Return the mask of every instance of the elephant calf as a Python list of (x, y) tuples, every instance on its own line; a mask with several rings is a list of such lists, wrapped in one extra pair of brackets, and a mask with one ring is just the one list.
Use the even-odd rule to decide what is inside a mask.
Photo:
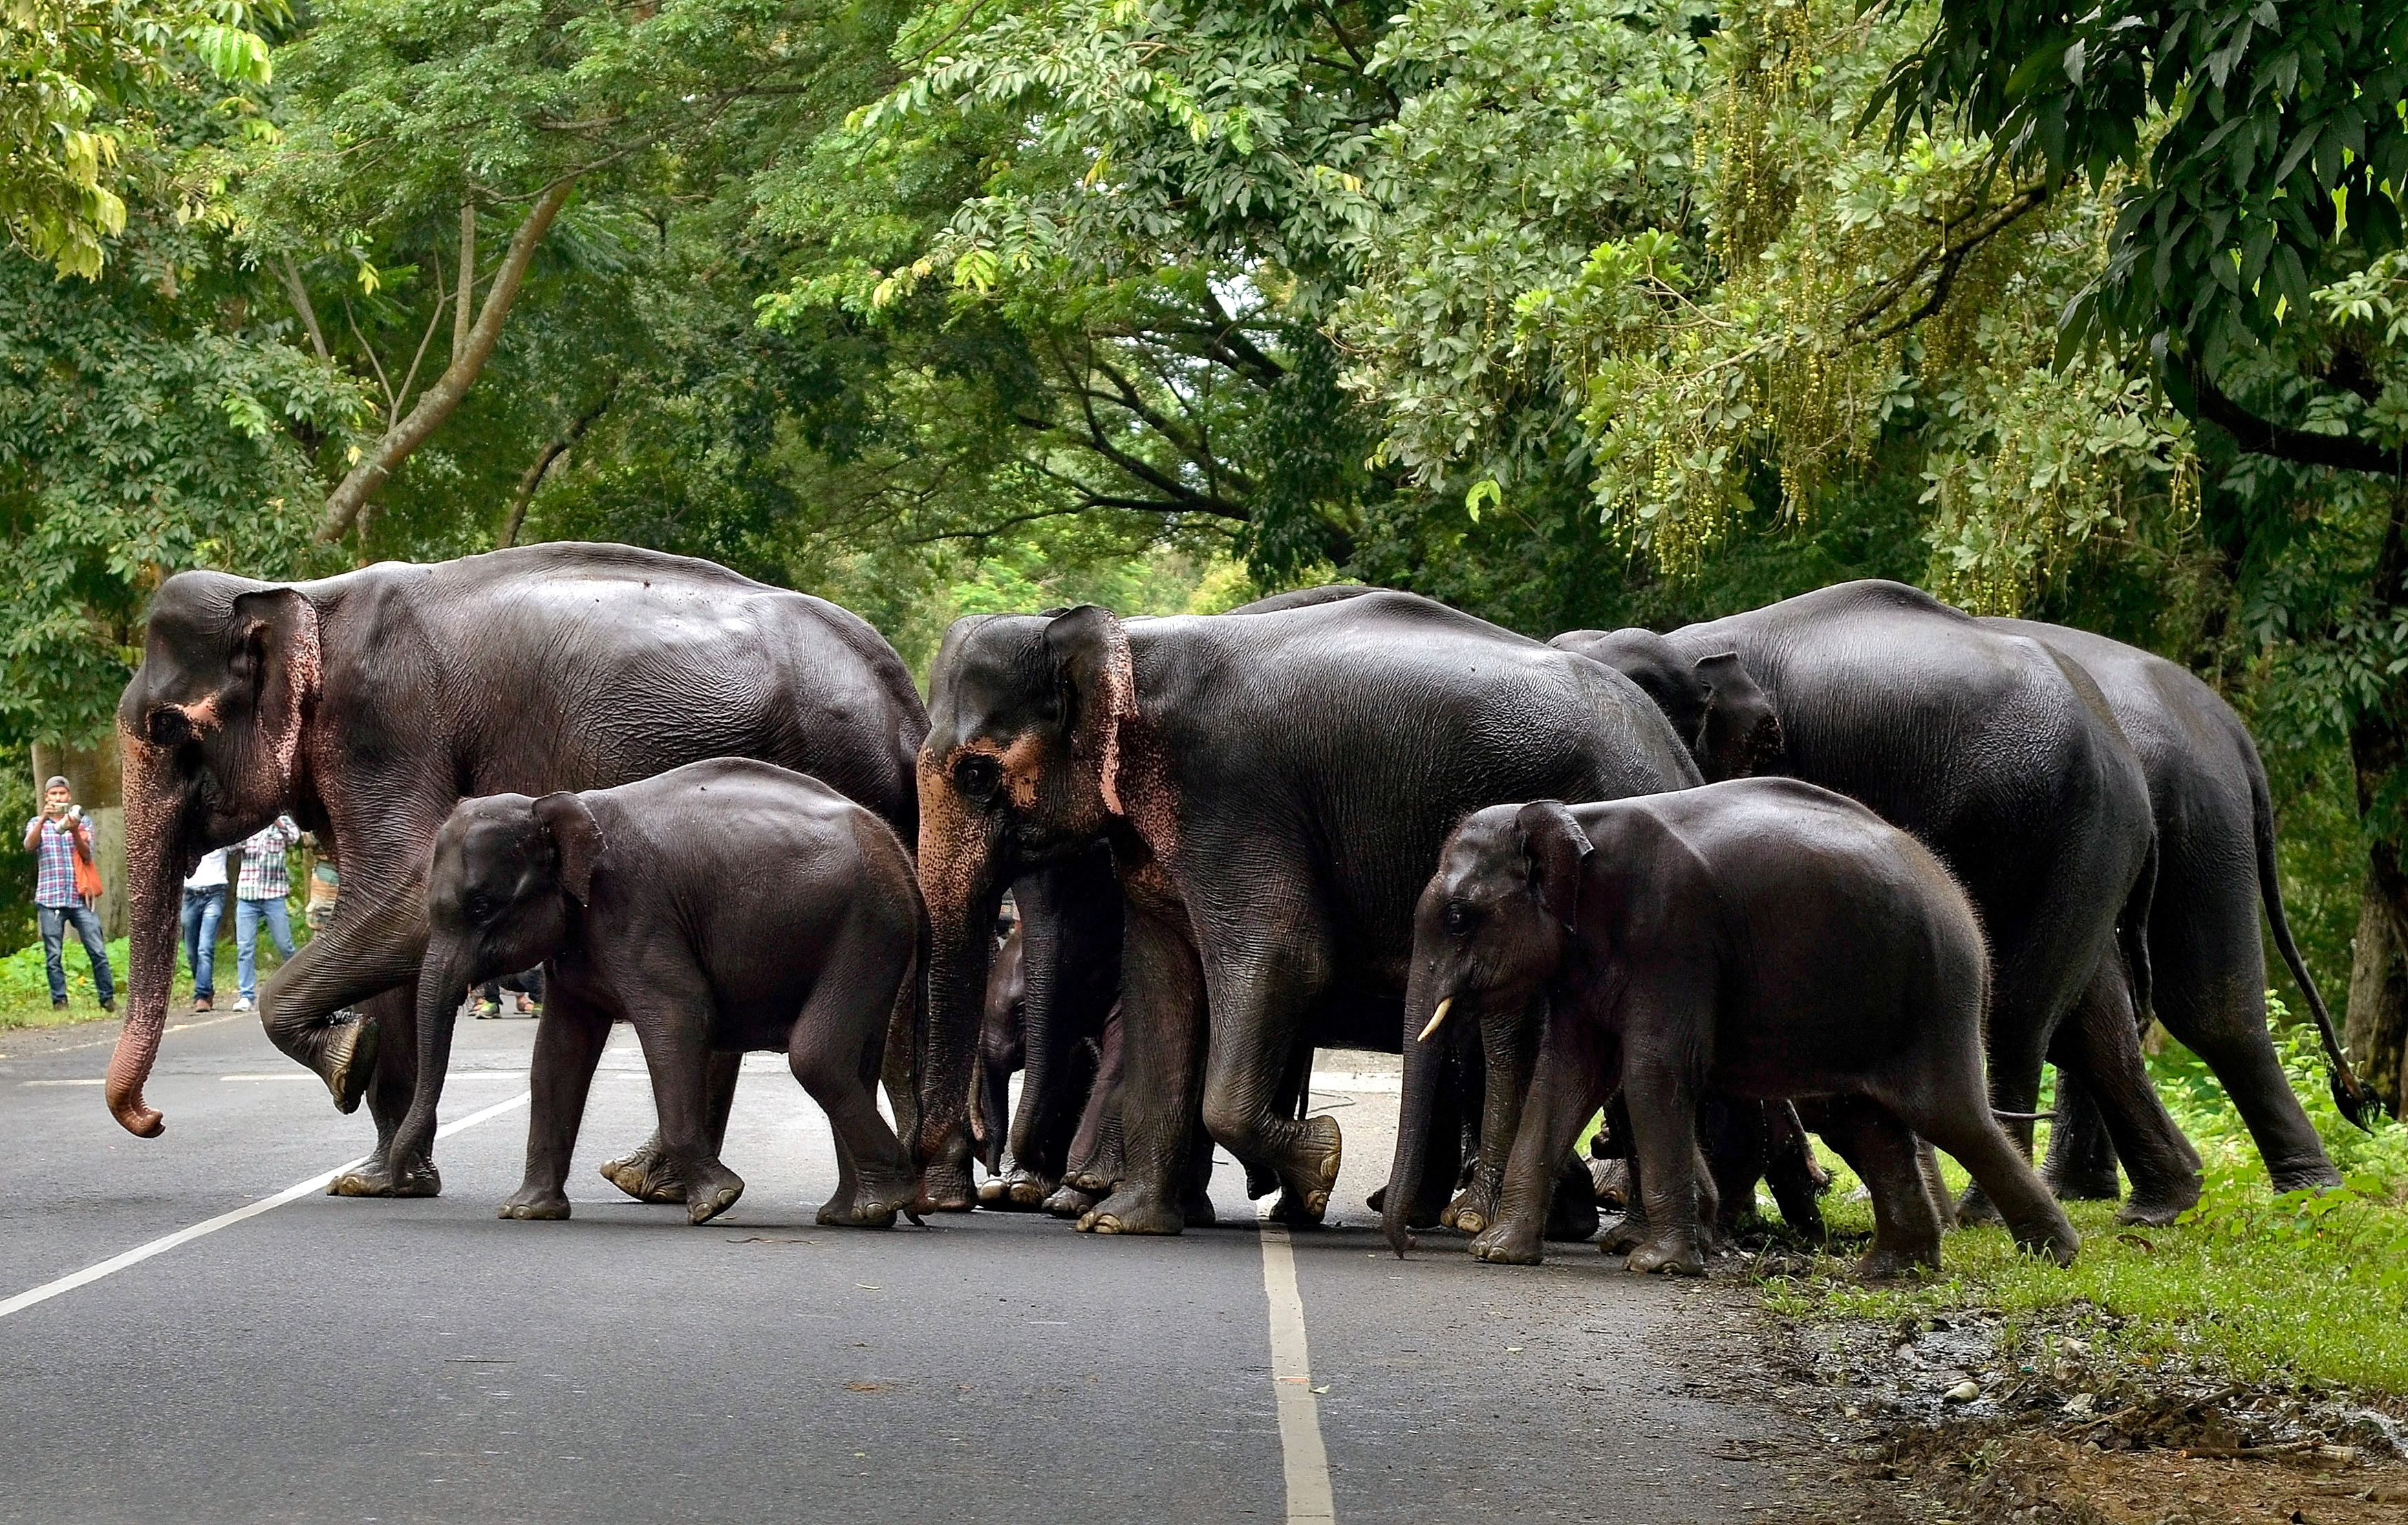
[(551, 976), (532, 1063), (532, 1111), (525, 1182), (499, 1209), (503, 1219), (567, 1219), (564, 1182), (593, 1076), (614, 1019), (632, 1022), (651, 1071), (664, 1147), (684, 1185), (690, 1222), (704, 1223), (736, 1203), (744, 1182), (716, 1158), (727, 1118), (705, 1079), (710, 1053), (780, 1048), (833, 1126), (840, 1182), (817, 1217), (821, 1224), (886, 1226), (918, 1193), (917, 1171), (874, 1102), (889, 1021), (901, 1002), (916, 1003), (924, 914), (911, 862), (890, 825), (815, 778), (759, 762), (721, 758), (611, 789), (542, 795), (499, 794), (461, 802), (437, 835), (429, 893), (432, 930), (420, 983), (418, 1084), (393, 1154), (397, 1165), (422, 1160), (432, 1136), (457, 1009), (473, 981), (545, 962)]
[[(1917, 1159), (1916, 1133), (1957, 1157), (2004, 1216), (2020, 1245), (2071, 1263), (2077, 1233), (1990, 1113), (1982, 1053), (1987, 968), (1982, 928), (1961, 887), (1919, 842), (1848, 799), (1798, 780), (1757, 777), (1606, 804), (1497, 805), (1469, 816), (1449, 839), (1417, 909), (1407, 1014), (1426, 1039), (1456, 1003), (1476, 1010), (1494, 1052), (1519, 1047), (1523, 1024), (1547, 1013), (1532, 1087), (1508, 1162), (1498, 1220), (1474, 1238), (1473, 1252), (1489, 1261), (1537, 1261), (1556, 1163), (1616, 1083), (1627, 1104), (1647, 1236), (1628, 1256), (1630, 1270), (1703, 1274), (1697, 1109), (1708, 1089), (1740, 1099), (1825, 1098), (1821, 1131), (1868, 1184), (1878, 1228), (1859, 1271), (1875, 1276), (1938, 1262), (1940, 1219)], [(1412, 1061), (1385, 1227), (1400, 1253), (1408, 1241), (1398, 1209), (1417, 1185), (1429, 1064)]]

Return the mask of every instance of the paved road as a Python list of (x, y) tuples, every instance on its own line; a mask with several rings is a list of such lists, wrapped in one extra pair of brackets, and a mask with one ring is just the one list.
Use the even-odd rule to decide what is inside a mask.
[[(750, 1185), (741, 1204), (709, 1227), (621, 1199), (593, 1166), (651, 1130), (651, 1097), (628, 1032), (614, 1037), (580, 1147), (568, 1224), (501, 1223), (492, 1209), (519, 1181), (531, 1021), (462, 1022), (445, 1124), (492, 1112), (439, 1144), (447, 1194), (435, 1201), (365, 1204), (308, 1193), (0, 1318), (0, 1521), (360, 1521), (1273, 1520), (1313, 1518), (1315, 1429), (1337, 1519), (1765, 1519), (1812, 1488), (1812, 1440), (1762, 1392), (1755, 1318), (1734, 1290), (1627, 1277), (1586, 1248), (1533, 1270), (1480, 1267), (1449, 1243), (1397, 1263), (1360, 1199), (1383, 1175), (1393, 1134), (1395, 1060), (1326, 1054), (1314, 1099), (1342, 1119), (1349, 1154), (1333, 1228), (1295, 1237), (1287, 1362), (1299, 1304), (1310, 1380), (1273, 1383), (1282, 1236), (1259, 1234), (1234, 1167), (1215, 1176), (1225, 1227), (1169, 1240), (1094, 1240), (1050, 1219), (984, 1213), (883, 1233), (822, 1230), (810, 1218), (836, 1177), (826, 1125), (786, 1073), (761, 1055), (748, 1062), (725, 1156)], [(201, 1019), (170, 1033), (150, 1094), (170, 1122), (164, 1139), (133, 1140), (107, 1117), (98, 1090), (113, 1025), (0, 1035), (0, 1299), (48, 1284), (326, 1173), (366, 1147), (366, 1119), (336, 1116), (317, 1083), (274, 1052), (250, 1017)]]

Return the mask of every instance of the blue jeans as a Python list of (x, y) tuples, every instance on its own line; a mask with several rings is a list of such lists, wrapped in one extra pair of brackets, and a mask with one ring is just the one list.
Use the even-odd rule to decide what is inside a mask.
[(181, 910), (181, 928), (186, 954), (194, 975), (194, 992), (196, 999), (214, 999), (214, 952), (225, 902), (225, 886), (185, 889)]
[(243, 898), (236, 901), (236, 934), (238, 987), (241, 999), (249, 1001), (255, 998), (255, 969), (259, 927), (264, 917), (281, 957), (289, 962), (294, 951), (287, 902), (281, 898), (256, 899)]
[(38, 922), (46, 957), (46, 968), (53, 1004), (66, 1000), (66, 983), (62, 947), (66, 924), (73, 923), (90, 960), (99, 1001), (107, 1003), (114, 1000), (113, 976), (96, 914), (81, 904), (64, 907), (38, 906)]

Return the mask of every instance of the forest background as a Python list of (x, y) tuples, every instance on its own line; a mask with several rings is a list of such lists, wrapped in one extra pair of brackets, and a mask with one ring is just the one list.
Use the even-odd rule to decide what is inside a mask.
[(2291, 919), (2328, 994), (2347, 993), (2352, 1050), (2398, 1105), (2408, 1043), (2406, 494), (2408, 267), (2400, 250), (2408, 0), (2051, 4), (1821, 0), (0, 0), (0, 745), (104, 748), (151, 588), (193, 565), (282, 578), (563, 537), (621, 539), (708, 558), (859, 610), (922, 672), (953, 617), (1093, 600), (1127, 614), (1224, 608), (1266, 591), (1337, 578), (1415, 589), (1526, 633), (1705, 619), (1853, 577), (1898, 577), (1966, 606), (2101, 629), (2199, 670), (2250, 719), (2273, 776)]

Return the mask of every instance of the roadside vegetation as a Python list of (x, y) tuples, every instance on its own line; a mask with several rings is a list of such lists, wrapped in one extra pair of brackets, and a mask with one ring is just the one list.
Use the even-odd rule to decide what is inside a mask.
[(1979, 1312), (2003, 1315), (2000, 1352), (2020, 1360), (2066, 1336), (2143, 1362), (2207, 1361), (2243, 1384), (2324, 1381), (2377, 1392), (2408, 1395), (2408, 1126), (2386, 1118), (2366, 1133), (2339, 1117), (2311, 1029), (2293, 1026), (2279, 1034), (2286, 1069), (2347, 1184), (2330, 1191), (2273, 1196), (2242, 1120), (2202, 1063), (2171, 1041), (2150, 1062), (2162, 1096), (2202, 1156), (2206, 1190), (2200, 1204), (2172, 1228), (2119, 1227), (2111, 1203), (2072, 1204), (2069, 1210), (2085, 1239), (2077, 1263), (2068, 1271), (2017, 1252), (2002, 1227), (1953, 1231), (1943, 1242), (1943, 1272), (1920, 1281), (1865, 1285), (1847, 1276), (1853, 1247), (1872, 1231), (1869, 1204), (1853, 1199), (1857, 1182), (1834, 1158), (1835, 1184), (1824, 1205), (1835, 1240), (1833, 1252), (1806, 1259), (1771, 1249), (1763, 1285), (1769, 1304), (1784, 1317), (1901, 1323)]

